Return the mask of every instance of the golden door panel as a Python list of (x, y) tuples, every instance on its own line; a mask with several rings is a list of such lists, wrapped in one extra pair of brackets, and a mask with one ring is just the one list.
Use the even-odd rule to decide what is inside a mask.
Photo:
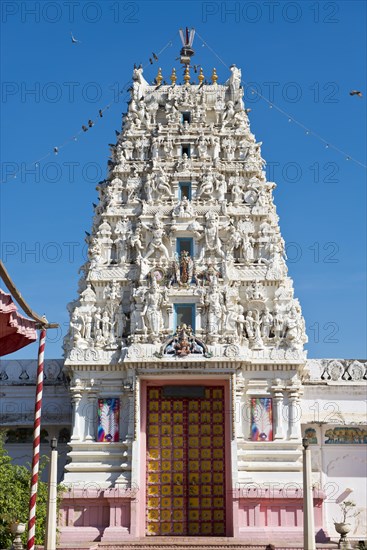
[(225, 503), (224, 420), (224, 388), (220, 387), (193, 388), (202, 393), (201, 397), (194, 396), (180, 397), (175, 396), (167, 397), (168, 392), (161, 388), (148, 388), (147, 421), (147, 470), (146, 533), (150, 536), (177, 536), (182, 535), (195, 536), (225, 536)]

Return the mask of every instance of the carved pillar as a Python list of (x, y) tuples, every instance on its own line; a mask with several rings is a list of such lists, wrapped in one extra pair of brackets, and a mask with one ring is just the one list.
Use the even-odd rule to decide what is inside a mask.
[(173, 307), (170, 303), (169, 305), (165, 306), (167, 319), (167, 327), (164, 327), (165, 331), (166, 329), (168, 334), (169, 333), (174, 332), (175, 328), (174, 326), (173, 311)]
[(202, 333), (203, 329), (203, 322), (202, 324), (203, 318), (203, 313), (204, 309), (202, 305), (203, 304), (198, 303), (197, 305), (196, 303), (196, 327), (195, 332), (198, 333)]
[(97, 390), (90, 390), (88, 393), (88, 405), (86, 409), (86, 440), (91, 441), (96, 441), (96, 427), (97, 405)]
[(79, 423), (80, 421), (78, 407), (79, 409), (79, 404), (81, 400), (82, 396), (81, 392), (77, 389), (74, 389), (71, 399), (72, 405), (72, 430), (71, 441), (80, 441), (80, 436)]
[(242, 371), (239, 371), (235, 379), (235, 401), (234, 414), (235, 438), (243, 440), (244, 439), (243, 430), (243, 422), (242, 413), (244, 390), (245, 386)]
[(273, 394), (273, 399), (274, 405), (273, 409), (274, 415), (274, 440), (282, 439), (284, 438), (283, 425), (283, 387), (281, 386), (280, 379), (275, 379), (275, 385), (271, 387)]
[(301, 437), (300, 415), (299, 408), (299, 386), (292, 384), (288, 389), (288, 396), (289, 401), (288, 410), (289, 432), (289, 439), (300, 439)]

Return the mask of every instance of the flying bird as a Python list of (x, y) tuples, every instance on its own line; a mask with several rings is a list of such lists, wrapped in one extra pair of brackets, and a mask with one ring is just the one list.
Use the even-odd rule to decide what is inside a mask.
[(353, 90), (349, 92), (349, 95), (353, 96), (355, 95), (359, 97), (362, 97), (362, 92), (357, 90)]
[(73, 44), (76, 44), (81, 42), (73, 36), (72, 32), (70, 33), (71, 35), (71, 40)]
[(89, 129), (90, 128), (94, 126), (94, 122), (93, 121), (89, 119), (88, 122)]
[(158, 61), (158, 57), (153, 51), (152, 53), (154, 60)]

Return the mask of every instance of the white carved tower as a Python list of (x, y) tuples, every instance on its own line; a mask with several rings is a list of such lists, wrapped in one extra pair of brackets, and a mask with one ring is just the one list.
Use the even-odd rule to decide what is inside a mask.
[[(252, 521), (243, 519), (251, 507), (252, 487), (264, 507), (270, 506), (268, 490), (285, 511), (289, 499), (297, 500), (297, 493), (281, 493), (286, 484), (301, 481), (301, 440), (299, 402), (306, 361), (304, 321), (285, 262), (284, 247), (272, 194), (275, 184), (266, 180), (260, 144), (252, 133), (244, 104), (240, 69), (232, 66), (228, 81), (220, 85), (214, 68), (208, 84), (202, 68), (194, 84), (188, 63), (184, 60), (183, 84), (178, 83), (175, 68), (170, 75), (171, 84), (165, 84), (160, 69), (153, 86), (144, 79), (142, 68), (134, 68), (131, 96), (116, 145), (112, 147), (107, 179), (98, 185), (99, 199), (88, 244), (89, 252), (79, 287), (79, 298), (70, 304), (70, 330), (65, 340), (65, 368), (71, 382), (71, 395), (74, 409), (70, 461), (66, 467), (65, 484), (73, 488), (63, 502), (64, 522), (61, 528), (63, 540), (115, 540), (123, 536), (169, 535), (251, 536), (260, 538), (265, 528), (259, 515)], [(204, 485), (205, 463), (199, 459), (200, 481), (191, 476), (196, 440), (184, 435), (183, 473), (176, 472), (176, 485), (164, 482), (161, 462), (155, 478), (149, 474), (164, 457), (164, 433), (173, 436), (165, 451), (180, 453), (180, 417), (165, 424), (164, 408), (158, 410), (157, 426), (151, 412), (165, 401), (190, 412), (200, 397), (211, 405), (208, 427), (211, 471), (219, 471), (222, 462), (222, 485), (226, 487), (223, 510), (215, 496), (221, 492), (213, 477), (205, 486), (212, 503), (209, 521), (195, 520), (195, 510), (205, 519), (205, 499), (200, 497)], [(67, 515), (94, 499), (104, 503), (102, 517), (90, 519), (80, 526)], [(193, 510), (166, 517), (164, 495)], [(223, 432), (215, 427), (215, 407), (222, 408), (213, 388), (223, 389)], [(198, 495), (198, 504), (180, 500), (189, 482)], [(156, 428), (160, 438), (157, 452), (149, 438)], [(207, 424), (203, 415), (198, 423), (198, 432)], [(216, 432), (224, 436), (217, 446), (214, 442)], [(205, 444), (204, 439), (198, 441), (198, 457)], [(111, 519), (115, 509), (120, 509), (119, 519)], [(168, 476), (175, 467), (170, 461)]]

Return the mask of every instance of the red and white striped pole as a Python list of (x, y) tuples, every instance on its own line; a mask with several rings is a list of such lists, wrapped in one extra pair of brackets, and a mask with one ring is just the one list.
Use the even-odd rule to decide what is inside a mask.
[(27, 550), (34, 550), (35, 546), (35, 533), (36, 511), (36, 505), (38, 481), (40, 450), (41, 413), (42, 405), (44, 357), (44, 353), (46, 336), (46, 329), (42, 328), (40, 336), (38, 356), (37, 379), (36, 396), (34, 420), (33, 445), (32, 473), (29, 508), (28, 537), (27, 546)]

